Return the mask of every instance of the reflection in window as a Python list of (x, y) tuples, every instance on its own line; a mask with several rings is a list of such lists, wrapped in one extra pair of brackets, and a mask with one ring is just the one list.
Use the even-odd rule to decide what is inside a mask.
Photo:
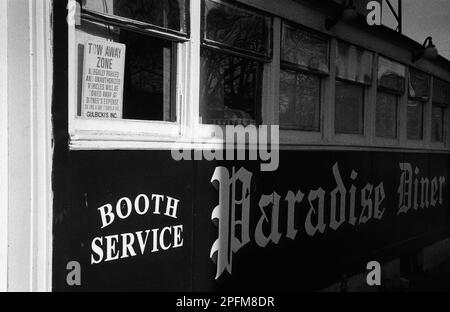
[(248, 53), (254, 53), (264, 57), (269, 57), (271, 53), (271, 18), (262, 14), (229, 3), (212, 0), (204, 0), (204, 13), (205, 11), (204, 23), (205, 29), (203, 38), (209, 43), (218, 44), (234, 50), (242, 50)]
[(335, 112), (335, 132), (341, 134), (355, 134), (364, 135), (364, 87), (360, 85), (337, 80), (336, 85)]
[(428, 101), (430, 94), (430, 76), (420, 71), (410, 67), (409, 74), (409, 96), (410, 98), (424, 101)]
[(450, 83), (449, 83), (437, 78), (433, 78), (433, 102), (436, 103), (446, 106), (450, 106)]
[(441, 106), (437, 105), (433, 105), (432, 110), (432, 141), (435, 142), (444, 142), (444, 126), (443, 128), (444, 123), (445, 109)]
[(109, 0), (81, 0), (82, 2), (83, 8), (91, 11), (113, 15), (151, 24), (160, 27), (184, 33), (187, 33), (186, 16), (186, 0)]
[(338, 41), (337, 48), (336, 71), (337, 77), (345, 80), (352, 81), (368, 85), (372, 83), (372, 75), (373, 57), (373, 53), (364, 50), (352, 45), (347, 44), (343, 42)]
[(280, 82), (280, 103), (279, 114), (280, 126), (285, 129), (291, 129), (307, 131), (320, 131), (320, 85), (321, 87), (320, 77), (299, 72), (282, 70)]
[(203, 124), (252, 124), (257, 123), (260, 104), (260, 87), (261, 81), (262, 63), (260, 62), (226, 54), (207, 49), (202, 49), (201, 54), (201, 83), (200, 106), (200, 115)]
[(123, 119), (128, 119), (162, 121), (176, 121), (175, 101), (172, 93), (174, 83), (172, 75), (173, 66), (172, 62), (175, 52), (172, 42), (100, 23), (94, 23), (83, 20), (82, 25), (77, 28), (78, 54), (78, 116), (81, 116), (81, 102), (83, 71), (84, 43), (87, 38), (100, 41), (109, 40), (126, 44), (125, 68), (123, 98)]
[(394, 139), (397, 138), (397, 114), (398, 98), (396, 95), (382, 92), (379, 92), (377, 96), (376, 111), (376, 136), (382, 138)]
[(445, 119), (448, 109), (450, 105), (450, 83), (449, 83), (437, 78), (433, 78), (433, 95), (432, 99), (433, 103), (432, 110), (432, 142), (444, 142), (444, 130), (446, 127), (445, 123)]
[(423, 140), (423, 103), (419, 101), (409, 100), (407, 110), (407, 136), (408, 140)]
[(400, 63), (394, 62), (382, 57), (379, 57), (378, 72), (378, 78), (379, 88), (387, 90), (391, 92), (396, 92), (397, 94), (401, 94), (405, 91), (405, 87), (406, 67)]
[(325, 73), (329, 73), (329, 48), (328, 39), (299, 28), (297, 28), (288, 24), (284, 23), (283, 28), (282, 61), (294, 64), (309, 70), (318, 71)]

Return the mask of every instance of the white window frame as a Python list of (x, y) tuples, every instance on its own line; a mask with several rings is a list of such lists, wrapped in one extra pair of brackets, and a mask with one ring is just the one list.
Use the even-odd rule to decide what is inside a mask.
[[(320, 85), (319, 120), (320, 126), (319, 131), (305, 131), (293, 129), (280, 129), (280, 143), (287, 146), (291, 145), (310, 144), (314, 145), (323, 144), (325, 128), (326, 105), (328, 101), (328, 95), (329, 85), (333, 70), (332, 64), (333, 46), (333, 39), (329, 37), (328, 44), (329, 71), (327, 75), (316, 75), (320, 77)], [(275, 115), (274, 124), (279, 125), (280, 86), (281, 63), (282, 28), (284, 19), (277, 17), (277, 22), (276, 27), (274, 24), (274, 66), (273, 70), (277, 73), (274, 78), (277, 84), (276, 89), (276, 98), (271, 102), (274, 107)], [(305, 26), (300, 26), (303, 31), (309, 31)], [(325, 38), (330, 36), (322, 34)], [(295, 24), (301, 25), (302, 24), (294, 23)]]
[[(68, 49), (69, 53), (68, 62), (69, 73), (68, 104), (69, 105), (68, 112), (70, 143), (70, 148), (74, 150), (83, 149), (114, 149), (119, 148), (123, 149), (132, 148), (162, 148), (167, 147), (168, 143), (176, 141), (182, 141), (182, 131), (181, 122), (184, 118), (186, 101), (184, 96), (189, 89), (187, 85), (189, 80), (185, 78), (189, 72), (189, 66), (192, 65), (189, 61), (190, 45), (189, 38), (184, 42), (180, 42), (176, 43), (176, 66), (177, 70), (174, 78), (176, 85), (175, 90), (176, 114), (177, 118), (176, 122), (154, 121), (126, 120), (106, 120), (86, 119), (77, 116), (77, 42), (75, 25), (69, 25), (68, 42)], [(191, 13), (192, 7), (197, 1), (189, 1), (191, 4)], [(156, 32), (149, 30), (149, 35)], [(76, 0), (67, 0), (73, 2)]]

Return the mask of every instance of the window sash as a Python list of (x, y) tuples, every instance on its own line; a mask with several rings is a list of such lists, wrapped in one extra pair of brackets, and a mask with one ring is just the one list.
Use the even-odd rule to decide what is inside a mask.
[[(409, 98), (414, 99), (425, 102), (429, 100), (430, 96), (430, 91), (431, 77), (427, 74), (423, 72), (413, 68), (409, 68)], [(420, 86), (421, 82), (425, 85)]]
[(371, 85), (373, 77), (373, 53), (350, 44), (344, 42), (338, 41), (336, 47), (336, 77), (343, 80), (354, 82), (366, 85)]
[[(377, 138), (392, 139), (397, 139), (398, 135), (398, 111), (399, 97), (394, 94), (382, 92), (377, 93), (375, 121), (376, 127), (375, 134)], [(394, 117), (393, 120), (388, 120), (389, 116), (384, 115), (380, 116), (379, 113), (381, 113), (380, 109), (380, 105), (384, 105), (388, 109), (392, 110), (388, 112), (393, 112)], [(390, 125), (392, 128), (392, 133), (388, 133), (386, 130), (389, 128), (383, 127), (387, 125), (384, 123), (379, 123), (381, 116), (383, 121), (390, 121), (394, 123)], [(386, 103), (380, 102), (381, 97), (386, 97), (387, 100), (391, 100), (394, 99), (395, 103), (394, 105), (390, 105), (390, 103)]]
[[(312, 31), (309, 31), (300, 26), (296, 26), (292, 23), (287, 22), (283, 21), (282, 30), (282, 37), (281, 54), (280, 56), (282, 65), (293, 70), (301, 70), (318, 74), (319, 75), (328, 75), (330, 71), (330, 42), (328, 38), (322, 35), (317, 34)], [(314, 40), (318, 41), (322, 41), (322, 43), (326, 44), (326, 64), (320, 64), (320, 60), (316, 61), (317, 64), (311, 65), (311, 58), (307, 60), (300, 59), (295, 62), (294, 60), (289, 60), (286, 56), (287, 34), (288, 30), (293, 32), (297, 32), (306, 34)]]
[(162, 38), (163, 39), (172, 40), (178, 42), (184, 42), (189, 40), (189, 32), (184, 33), (177, 31), (165, 28), (155, 25), (142, 22), (124, 17), (103, 13), (96, 12), (85, 9), (81, 9), (81, 19), (93, 22), (98, 22), (115, 26), (137, 32)]
[[(408, 100), (407, 113), (407, 139), (410, 140), (419, 141), (423, 140), (424, 136), (424, 103), (420, 101), (414, 100)], [(414, 119), (409, 118), (414, 116)]]
[[(390, 92), (394, 92), (400, 95), (404, 93), (405, 89), (406, 79), (406, 67), (399, 63), (390, 60), (384, 57), (380, 56), (378, 63), (378, 85), (379, 89)], [(390, 82), (393, 82), (397, 85), (391, 85)]]
[(184, 41), (188, 39), (190, 35), (190, 6), (188, 2), (192, 0), (186, 0), (185, 11), (185, 32), (172, 29), (160, 26), (146, 22), (121, 16), (108, 13), (104, 13), (92, 10), (86, 8), (80, 3), (81, 13), (81, 18), (107, 23), (115, 24), (117, 26), (132, 28), (136, 30), (146, 31), (154, 33), (156, 35), (173, 37), (174, 40)]
[[(243, 5), (239, 3), (237, 4), (221, 0), (196, 0), (198, 1), (202, 1), (202, 10), (201, 19), (202, 23), (201, 30), (201, 41), (203, 46), (234, 54), (241, 57), (246, 57), (265, 62), (270, 62), (273, 56), (273, 50), (272, 46), (273, 42), (273, 18), (265, 13), (253, 8), (247, 8)], [(265, 44), (266, 53), (263, 53), (245, 48), (234, 46), (231, 44), (225, 42), (221, 42), (207, 37), (207, 20), (206, 1), (227, 7), (230, 7), (256, 15), (265, 19), (268, 24), (267, 30), (268, 32)]]
[[(337, 134), (363, 135), (365, 131), (364, 119), (365, 105), (365, 89), (364, 85), (337, 79), (336, 82), (335, 106), (335, 112), (334, 116), (335, 122), (334, 126), (335, 126), (334, 132)], [(346, 121), (339, 124), (339, 120), (343, 118), (339, 113), (342, 108), (338, 109), (338, 102), (337, 100), (338, 94), (337, 90), (339, 86), (349, 86), (358, 89), (358, 93), (360, 93), (355, 95), (360, 99), (360, 103), (357, 103), (362, 106), (358, 108), (358, 129), (354, 130), (350, 129), (345, 129)], [(348, 103), (342, 103), (345, 104), (348, 106)], [(349, 104), (355, 104), (354, 102)]]

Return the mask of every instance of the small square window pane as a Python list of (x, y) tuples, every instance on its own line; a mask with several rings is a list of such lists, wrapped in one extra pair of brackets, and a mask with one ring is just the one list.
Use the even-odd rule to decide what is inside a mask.
[(434, 78), (433, 89), (433, 102), (436, 103), (446, 106), (450, 106), (450, 83), (449, 83), (437, 78)]
[(283, 24), (282, 60), (302, 67), (308, 69), (319, 71), (325, 73), (329, 73), (329, 40), (323, 37), (299, 28), (297, 28), (288, 24)]
[(103, 13), (127, 18), (180, 32), (185, 33), (187, 32), (186, 18), (186, 0), (102, 0), (82, 0), (83, 8), (100, 13)]
[(423, 103), (419, 101), (409, 100), (407, 110), (407, 138), (410, 140), (423, 140)]
[(429, 99), (430, 93), (430, 76), (420, 71), (410, 67), (409, 72), (410, 79), (409, 92), (409, 97), (415, 99), (426, 101)]
[(435, 142), (443, 142), (444, 140), (444, 133), (443, 129), (444, 121), (444, 115), (445, 109), (442, 107), (438, 105), (433, 105), (432, 112), (432, 141)]
[[(174, 55), (176, 51), (173, 47), (172, 42), (165, 40), (122, 29), (121, 28), (99, 23), (94, 23), (83, 20), (81, 25), (77, 27), (77, 60), (78, 64), (77, 77), (78, 86), (77, 91), (78, 95), (77, 104), (77, 116), (81, 116), (83, 77), (83, 70), (85, 41), (90, 40), (105, 42), (111, 41), (126, 44), (125, 69), (123, 83), (123, 110), (122, 119), (157, 121), (167, 121), (172, 122), (176, 121), (176, 107), (173, 92), (174, 81), (172, 72)], [(95, 80), (103, 78), (99, 76), (94, 76)], [(97, 107), (101, 110), (109, 109)]]
[(406, 67), (399, 63), (390, 60), (383, 57), (379, 57), (378, 80), (379, 87), (388, 90), (393, 91), (399, 94), (403, 93), (405, 91), (405, 87)]
[(352, 45), (347, 44), (343, 42), (338, 42), (337, 47), (336, 76), (342, 79), (356, 82), (366, 84), (372, 84), (372, 79), (373, 53), (364, 50)]
[(218, 43), (236, 49), (243, 50), (261, 55), (267, 57), (271, 54), (271, 28), (272, 19), (269, 17), (250, 10), (244, 9), (243, 7), (215, 0), (205, 0), (205, 26), (204, 39)]
[(357, 134), (364, 135), (364, 121), (364, 87), (360, 85), (340, 81), (336, 81), (335, 115), (335, 132), (341, 134)]
[(387, 93), (379, 92), (377, 96), (376, 113), (376, 136), (382, 138), (395, 139), (397, 136), (397, 113), (398, 97), (395, 95)]
[(218, 52), (205, 48), (201, 49), (201, 71), (200, 112), (201, 122), (204, 124), (256, 124), (259, 116), (262, 63), (260, 62)]
[(314, 75), (298, 72), (282, 70), (280, 82), (280, 112), (279, 114), (280, 126), (285, 129), (292, 129), (306, 131), (320, 131), (320, 92), (321, 82), (319, 77)]

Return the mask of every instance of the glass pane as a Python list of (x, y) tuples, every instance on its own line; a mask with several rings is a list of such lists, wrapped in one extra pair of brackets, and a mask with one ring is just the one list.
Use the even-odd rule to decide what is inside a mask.
[(425, 101), (428, 101), (430, 94), (430, 76), (420, 71), (410, 68), (409, 73), (410, 76), (409, 95), (412, 99), (413, 98)]
[(260, 98), (262, 63), (255, 61), (221, 53), (208, 49), (202, 49), (201, 54), (201, 78), (200, 111), (200, 116), (203, 124), (253, 124), (257, 122), (260, 104)]
[(436, 103), (446, 106), (450, 106), (450, 83), (444, 81), (437, 78), (434, 78), (433, 89), (433, 102)]
[(432, 141), (435, 142), (443, 142), (444, 140), (443, 130), (444, 118), (444, 111), (445, 111), (443, 107), (437, 105), (433, 105), (432, 114)]
[(398, 63), (394, 62), (382, 57), (379, 57), (378, 79), (379, 87), (400, 93), (403, 93), (405, 89), (405, 75), (406, 67)]
[(179, 31), (185, 33), (187, 28), (186, 23), (186, 0), (109, 0), (82, 0), (82, 4), (83, 8), (100, 13), (104, 13), (119, 16), (147, 23), (172, 30)]
[[(126, 44), (125, 69), (123, 81), (123, 110), (122, 119), (129, 119), (163, 121), (176, 121), (175, 101), (172, 96), (172, 59), (175, 52), (172, 48), (172, 42), (148, 36), (116, 27), (109, 26), (102, 24), (83, 21), (81, 26), (77, 30), (77, 40), (78, 52), (77, 56), (78, 68), (77, 74), (78, 88), (78, 116), (81, 116), (83, 76), (83, 70), (85, 43), (88, 39), (107, 44), (112, 41)], [(96, 83), (102, 83), (111, 78), (99, 73), (92, 77)]]
[(293, 129), (307, 131), (320, 131), (320, 78), (314, 75), (310, 75), (291, 71), (282, 70), (280, 81), (280, 111), (279, 118), (281, 127), (287, 129)]
[(291, 63), (302, 66), (302, 67), (327, 73), (329, 72), (329, 41), (325, 38), (298, 28), (285, 24), (284, 23), (283, 29), (282, 60)]
[(336, 133), (347, 134), (364, 134), (363, 126), (363, 119), (364, 87), (356, 84), (353, 84), (340, 81), (336, 81), (336, 90), (335, 113), (335, 129)]
[(410, 140), (423, 140), (423, 103), (419, 101), (408, 100), (407, 117), (407, 138)]
[(338, 42), (337, 47), (336, 74), (339, 78), (356, 82), (367, 84), (372, 84), (372, 75), (373, 55), (371, 52), (363, 50), (352, 45), (347, 44), (342, 42)]
[(398, 98), (396, 95), (385, 93), (379, 92), (377, 96), (376, 113), (376, 136), (381, 138), (385, 138), (394, 139), (397, 137), (397, 108)]
[(269, 56), (271, 43), (271, 18), (243, 8), (238, 6), (233, 5), (212, 0), (205, 0), (205, 39), (213, 41), (233, 48), (255, 53), (265, 56)]

